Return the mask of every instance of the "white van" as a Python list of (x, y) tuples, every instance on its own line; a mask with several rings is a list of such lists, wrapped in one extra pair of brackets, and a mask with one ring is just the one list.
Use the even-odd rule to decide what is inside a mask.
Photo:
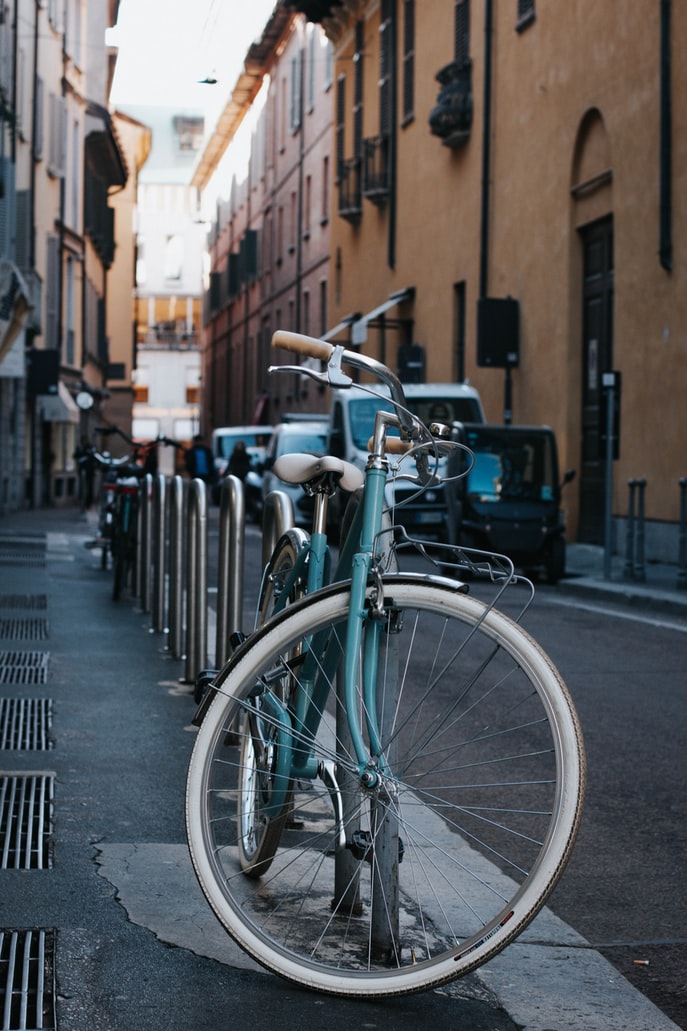
[[(364, 470), (369, 454), (367, 445), (373, 431), (375, 413), (380, 407), (380, 398), (358, 387), (332, 391), (328, 448), (329, 453), (351, 462)], [(410, 409), (427, 425), (433, 421), (450, 425), (455, 421), (484, 423), (485, 419), (479, 393), (470, 385), (449, 383), (424, 383), (420, 384), (404, 384), (404, 391)], [(446, 511), (442, 487), (429, 488), (416, 498), (417, 487), (402, 480), (390, 486), (388, 504), (398, 506), (394, 519), (404, 525), (409, 533), (428, 534), (444, 539), (446, 532)], [(374, 389), (376, 395), (389, 392), (376, 385)], [(441, 462), (438, 473), (445, 471), (445, 461)], [(415, 472), (411, 461), (407, 471)]]

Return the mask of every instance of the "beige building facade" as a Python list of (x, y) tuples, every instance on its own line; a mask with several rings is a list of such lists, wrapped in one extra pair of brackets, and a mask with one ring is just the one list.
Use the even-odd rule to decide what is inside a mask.
[(687, 6), (673, 3), (600, 4), (592, 0), (557, 5), (536, 0), (386, 0), (334, 3), (316, 1), (289, 5), (322, 24), (335, 52), (333, 204), (329, 322), (332, 326), (354, 313), (386, 312), (339, 334), (392, 364), (403, 361), (402, 344), (420, 344), (428, 380), (470, 379), (480, 390), (489, 420), (550, 424), (557, 432), (563, 468), (575, 467), (578, 478), (566, 490), (570, 539), (601, 543), (605, 523), (604, 373), (621, 373), (619, 458), (612, 463), (613, 514), (617, 522), (626, 512), (628, 479), (645, 477), (648, 555), (676, 560), (680, 477), (685, 475), (687, 320), (687, 135), (683, 116), (687, 103)]

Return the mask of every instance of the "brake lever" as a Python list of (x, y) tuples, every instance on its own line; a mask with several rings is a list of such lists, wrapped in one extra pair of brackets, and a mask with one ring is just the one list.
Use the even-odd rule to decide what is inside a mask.
[(322, 384), (337, 388), (347, 388), (353, 385), (353, 380), (341, 369), (341, 361), (346, 349), (339, 345), (335, 345), (328, 362), (326, 372), (321, 372), (305, 365), (294, 366), (290, 365), (269, 366), (267, 372), (271, 374), (277, 372), (289, 372), (307, 376)]

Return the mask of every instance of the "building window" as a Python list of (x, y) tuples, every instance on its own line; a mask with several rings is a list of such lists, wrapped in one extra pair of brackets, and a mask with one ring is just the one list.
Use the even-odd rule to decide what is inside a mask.
[(311, 331), (310, 326), (310, 292), (307, 290), (303, 290), (303, 333), (309, 337)]
[(338, 80), (337, 85), (335, 138), (336, 140), (336, 179), (338, 183), (341, 179), (344, 159), (345, 135), (345, 89), (346, 83), (345, 76), (341, 76)]
[(302, 72), (303, 56), (301, 50), (297, 56), (292, 59), (291, 64), (290, 112), (290, 128), (292, 133), (295, 133), (299, 128), (301, 124), (302, 98), (302, 91), (301, 87), (302, 81)]
[(327, 293), (327, 281), (323, 279), (320, 283), (320, 335), (323, 336), (327, 332), (328, 326)]
[(329, 218), (329, 186), (330, 164), (329, 155), (325, 155), (323, 159), (322, 186), (322, 203), (320, 221), (321, 225), (326, 225)]
[(315, 105), (315, 79), (316, 57), (316, 50), (317, 36), (315, 28), (311, 25), (308, 40), (308, 56), (307, 79), (307, 111), (312, 112)]
[(167, 237), (165, 246), (164, 265), (164, 278), (168, 281), (178, 281), (182, 279), (183, 257), (184, 248), (183, 241), (181, 234), (174, 234)]
[(72, 367), (75, 363), (75, 263), (72, 257), (68, 257), (66, 264), (65, 303), (65, 362)]
[(404, 7), (403, 52), (402, 109), (402, 124), (407, 124), (414, 116), (414, 69), (415, 5), (414, 0), (405, 0)]
[(305, 179), (305, 195), (304, 202), (303, 225), (303, 238), (307, 240), (310, 236), (311, 230), (312, 185), (312, 175), (307, 175)]
[(535, 6), (535, 0), (518, 0), (517, 5), (517, 14), (516, 31), (521, 32), (534, 22), (536, 17)]
[(379, 132), (381, 137), (388, 137), (390, 133), (392, 112), (391, 111), (391, 65), (392, 43), (392, 27), (390, 17), (390, 0), (383, 0), (379, 33)]
[(364, 22), (360, 20), (356, 23), (355, 38), (354, 71), (354, 84), (353, 127), (354, 131), (353, 152), (355, 158), (360, 159), (362, 155), (363, 125), (364, 68)]
[(330, 89), (333, 83), (333, 73), (334, 67), (333, 48), (331, 42), (325, 39), (323, 43), (325, 50), (324, 82), (323, 86), (324, 92)]

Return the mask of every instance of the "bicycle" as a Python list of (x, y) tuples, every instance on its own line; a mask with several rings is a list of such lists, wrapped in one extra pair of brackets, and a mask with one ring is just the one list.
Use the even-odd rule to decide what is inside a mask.
[[(339, 459), (289, 455), (278, 471), (317, 491), (312, 535), (287, 534), (277, 545), (265, 580), (257, 626), (212, 681), (196, 716), (200, 724), (188, 771), (186, 802), (187, 836), (195, 871), (205, 896), (226, 930), (251, 957), (286, 979), (325, 993), (352, 996), (386, 996), (425, 990), (447, 983), (488, 961), (524, 930), (549, 897), (570, 855), (581, 819), (586, 765), (581, 731), (571, 698), (552, 662), (522, 627), (488, 603), (469, 596), (466, 584), (444, 575), (398, 571), (399, 534), (384, 518), (384, 489), (394, 454), (410, 447), (418, 490), (436, 479), (437, 456), (445, 447), (405, 408), (401, 383), (384, 365), (338, 346), (278, 331), (273, 344), (327, 362), (326, 372), (308, 374), (341, 388), (352, 382), (341, 365), (366, 370), (390, 387), (395, 413), (377, 412), (367, 468), (362, 475)], [(333, 578), (325, 535), (327, 498), (336, 481), (356, 490)], [(504, 558), (452, 549), (456, 564), (484, 573), (498, 594), (523, 581)]]
[(154, 455), (158, 444), (181, 448), (179, 442), (161, 435), (151, 441), (144, 442), (136, 441), (117, 426), (97, 427), (96, 432), (105, 436), (115, 434), (121, 437), (131, 449), (128, 455), (116, 458), (93, 449), (93, 457), (98, 464), (106, 470), (102, 487), (99, 535), (102, 545), (101, 567), (106, 570), (108, 563), (108, 550), (112, 558), (113, 575), (112, 598), (116, 601), (120, 599), (123, 588), (130, 580), (135, 565), (138, 543), (138, 520), (141, 484), (147, 472), (155, 467)]

